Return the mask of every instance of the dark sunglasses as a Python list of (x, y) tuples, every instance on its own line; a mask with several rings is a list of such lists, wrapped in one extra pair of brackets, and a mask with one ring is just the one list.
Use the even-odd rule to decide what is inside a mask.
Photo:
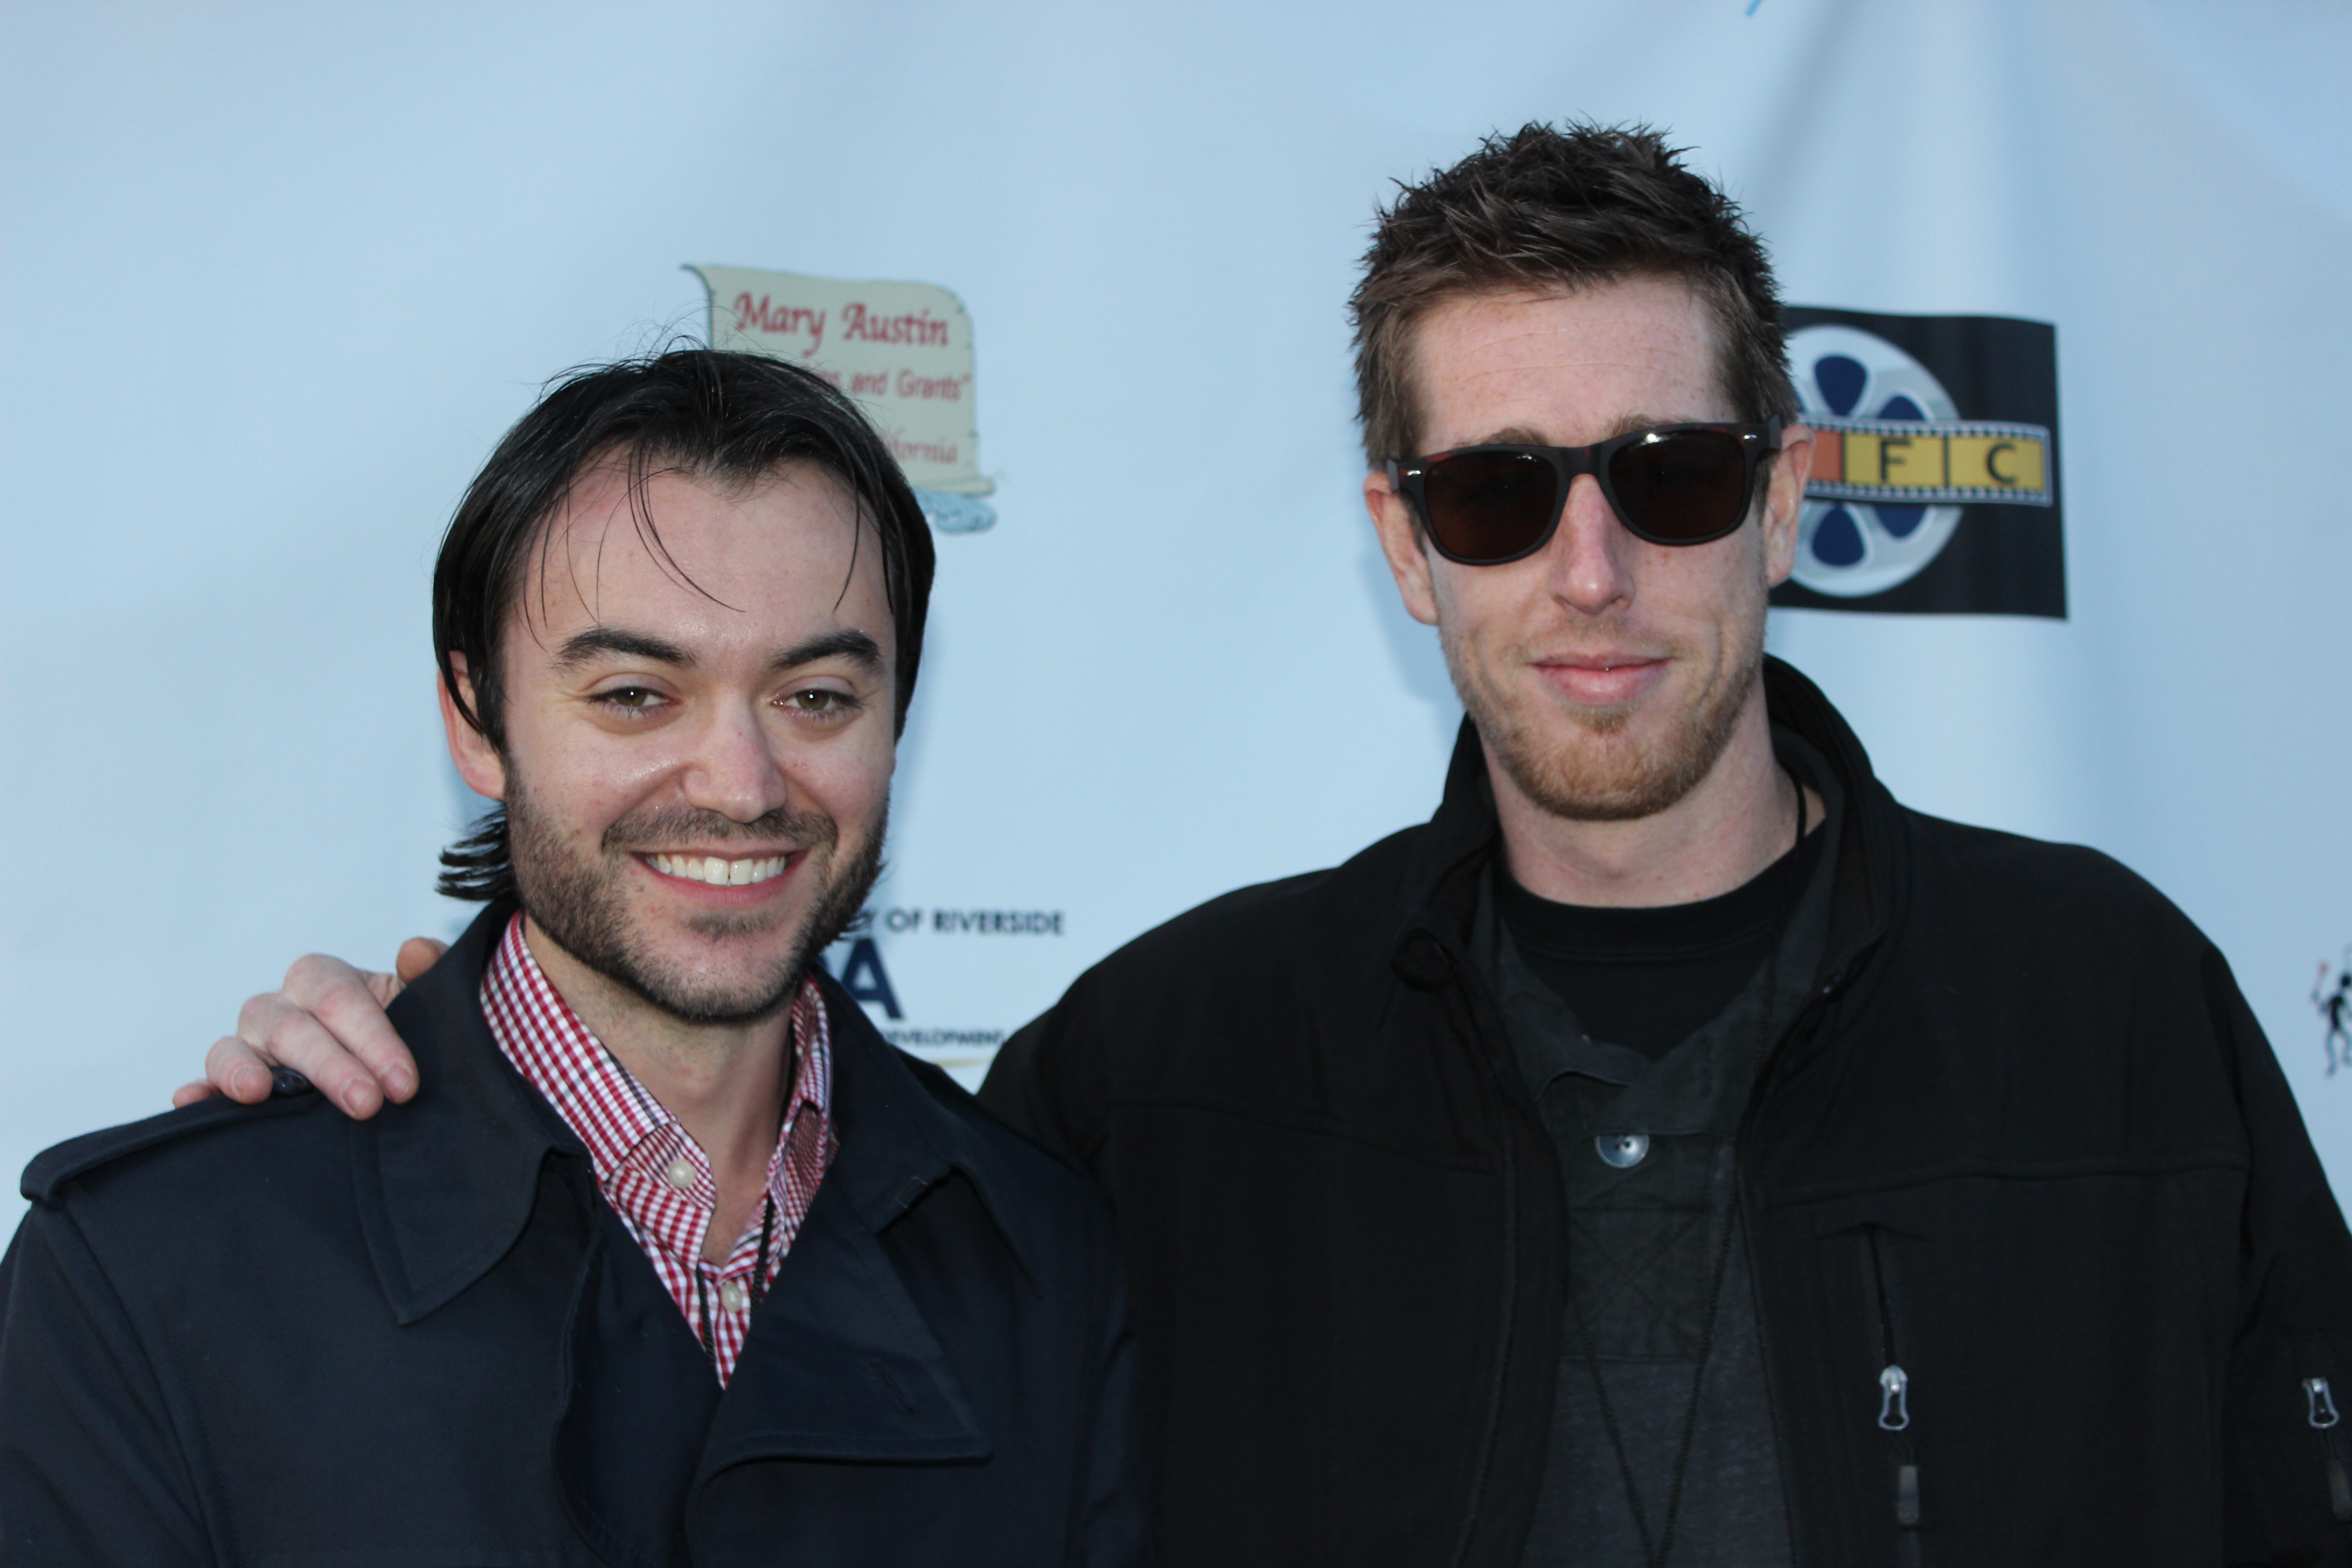
[(1634, 536), (1663, 546), (1696, 545), (1720, 539), (1738, 530), (1751, 506), (1759, 462), (1780, 450), (1780, 419), (1759, 424), (1682, 424), (1649, 427), (1580, 448), (1504, 444), (1470, 447), (1387, 464), (1388, 477), (1413, 508), (1440, 553), (1459, 564), (1484, 565), (1514, 562), (1542, 549), (1556, 530), (1576, 475), (1592, 473), (1616, 517)]

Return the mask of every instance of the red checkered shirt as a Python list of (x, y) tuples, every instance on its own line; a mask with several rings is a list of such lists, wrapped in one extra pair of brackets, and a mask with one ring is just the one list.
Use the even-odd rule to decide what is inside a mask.
[[(761, 1239), (757, 1221), (736, 1241), (723, 1266), (706, 1263), (701, 1252), (716, 1204), (715, 1180), (708, 1157), (681, 1125), (604, 1046), (563, 1000), (530, 953), (520, 912), (508, 926), (482, 983), (481, 1000), (492, 1035), (513, 1065), (548, 1100), (587, 1147), (602, 1193), (633, 1236), (710, 1356), (722, 1384), (730, 1378), (749, 1327)], [(803, 982), (792, 1006), (791, 1033), (796, 1061), (777, 1147), (768, 1167), (766, 1193), (774, 1213), (763, 1291), (791, 1246), (837, 1145), (831, 1123), (829, 1027), (822, 994), (813, 982)]]

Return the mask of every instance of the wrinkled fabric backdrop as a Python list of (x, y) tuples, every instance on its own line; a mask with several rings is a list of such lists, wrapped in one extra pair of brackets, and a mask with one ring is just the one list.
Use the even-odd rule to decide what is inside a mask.
[(975, 321), (982, 468), (998, 479), (993, 531), (943, 539), (932, 632), (898, 780), (894, 854), (858, 975), (897, 1037), (976, 1082), (992, 1046), (1115, 944), (1222, 889), (1327, 865), (1431, 809), (1459, 712), (1431, 636), (1400, 611), (1360, 507), (1344, 303), (1375, 202), (1495, 129), (1571, 114), (1665, 125), (1751, 209), (1793, 301), (1894, 313), (2015, 315), (2057, 323), (2069, 620), (1775, 612), (1771, 643), (1843, 705), (1897, 795), (1931, 813), (2102, 847), (2149, 877), (2218, 940), (2266, 1025), (2339, 1188), (2352, 1192), (2352, 1070), (2330, 1076), (2313, 981), (2352, 943), (2346, 373), (2352, 13), (2317, 0), (1663, 0), (1412, 6), (1351, 5), (22, 5), (0, 14), (0, 354), (7, 868), (0, 911), (0, 1167), (79, 1130), (157, 1111), (247, 996), (314, 947), (383, 963), (400, 937), (463, 920), (431, 891), (436, 855), (473, 807), (442, 754), (427, 640), (427, 579), (439, 531), (463, 484), (552, 372), (704, 330), (691, 260), (947, 285)]

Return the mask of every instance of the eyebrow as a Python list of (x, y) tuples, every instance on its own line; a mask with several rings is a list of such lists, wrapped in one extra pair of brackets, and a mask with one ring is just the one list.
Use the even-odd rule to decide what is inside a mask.
[[(1517, 426), (1510, 426), (1465, 446), (1507, 446), (1510, 445), (1544, 447), (1555, 444), (1542, 439), (1538, 433)], [(1650, 427), (1677, 423), (1706, 422), (1663, 419), (1643, 413), (1633, 413), (1622, 416), (1614, 422), (1604, 440)]]
[(567, 639), (556, 652), (555, 661), (559, 668), (572, 668), (604, 657), (637, 658), (689, 668), (697, 662), (690, 651), (653, 636), (614, 627), (598, 626), (583, 631)]
[[(567, 639), (555, 653), (558, 668), (571, 669), (604, 658), (635, 658), (688, 669), (698, 663), (690, 650), (656, 637), (616, 627), (591, 627)], [(767, 662), (771, 672), (785, 672), (831, 658), (845, 658), (876, 678), (884, 673), (885, 663), (879, 645), (868, 633), (854, 628), (845, 628), (816, 636), (777, 651)]]
[(845, 658), (876, 678), (884, 673), (884, 660), (880, 647), (873, 637), (862, 630), (846, 628), (817, 636), (782, 649), (771, 658), (768, 666), (772, 672), (783, 672), (831, 658)]

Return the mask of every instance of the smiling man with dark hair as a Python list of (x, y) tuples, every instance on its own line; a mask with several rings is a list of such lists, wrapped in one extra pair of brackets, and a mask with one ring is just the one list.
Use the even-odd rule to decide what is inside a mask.
[[(2336, 1417), (2352, 1370), (2352, 1243), (2273, 1058), (2217, 950), (2158, 892), (2103, 855), (1928, 818), (1896, 803), (1828, 700), (1763, 649), (1768, 589), (1790, 573), (1812, 435), (1796, 419), (1771, 270), (1735, 205), (1647, 130), (1528, 126), (1404, 191), (1380, 220), (1355, 301), (1367, 508), (1407, 610), (1434, 628), (1467, 714), (1436, 815), (1330, 869), (1229, 894), (1140, 937), (1095, 967), (998, 1055), (982, 1099), (1092, 1172), (1111, 1197), (1132, 1282), (1160, 1557), (1169, 1563), (1772, 1568), (1777, 1565), (2346, 1563), (2352, 1543), (2352, 1451)], [(302, 963), (212, 1060), (224, 1089), (255, 1094), (273, 1057), (322, 1075), (362, 1112), (404, 1060), (357, 974), (322, 959)]]
[(434, 583), (447, 743), (466, 782), (502, 808), (448, 859), (445, 888), (488, 908), (393, 1008), (425, 1087), (375, 1121), (346, 1121), (291, 1075), (257, 1109), (218, 1100), (52, 1149), (26, 1174), (30, 1212), (0, 1272), (0, 1560), (9, 1563), (1130, 1563), (1139, 1550), (1122, 1297), (1100, 1199), (1081, 1178), (999, 1124), (934, 1069), (894, 1052), (810, 959), (859, 910), (878, 869), (896, 741), (913, 688), (932, 563), (927, 526), (884, 447), (853, 405), (808, 373), (758, 357), (687, 351), (574, 374), (515, 426), (458, 507)]

